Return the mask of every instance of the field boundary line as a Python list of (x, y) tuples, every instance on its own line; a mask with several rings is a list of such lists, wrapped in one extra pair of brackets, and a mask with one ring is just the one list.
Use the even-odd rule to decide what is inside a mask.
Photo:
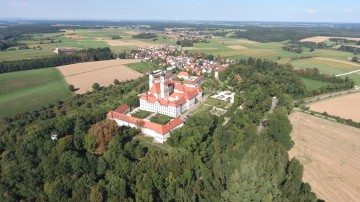
[(346, 73), (335, 75), (336, 77), (343, 76), (351, 74), (358, 72), (360, 72), (360, 68), (359, 70), (357, 70)]

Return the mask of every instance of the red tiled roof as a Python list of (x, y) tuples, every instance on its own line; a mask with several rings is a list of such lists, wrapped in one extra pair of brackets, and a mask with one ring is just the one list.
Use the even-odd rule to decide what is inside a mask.
[(154, 83), (153, 85), (149, 90), (149, 92), (154, 93), (159, 93), (161, 91), (160, 87), (160, 83)]
[(185, 72), (183, 71), (177, 74), (179, 75), (176, 76), (180, 77), (181, 76), (185, 77), (189, 77), (190, 76), (188, 72)]
[(107, 114), (107, 118), (117, 119), (120, 120), (145, 128), (147, 128), (154, 131), (159, 134), (164, 135), (176, 127), (182, 124), (184, 122), (179, 118), (181, 117), (178, 117), (172, 120), (168, 123), (164, 125), (157, 124), (149, 121), (145, 121), (145, 120), (130, 116), (118, 112), (112, 111), (111, 111)]
[(113, 111), (120, 113), (123, 113), (130, 109), (130, 108), (127, 104), (123, 104), (125, 105), (122, 105)]

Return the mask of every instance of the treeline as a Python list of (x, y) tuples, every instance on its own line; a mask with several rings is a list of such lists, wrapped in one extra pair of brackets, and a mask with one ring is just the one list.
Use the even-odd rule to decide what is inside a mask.
[(23, 38), (22, 37), (22, 35), (27, 34), (46, 33), (51, 33), (60, 32), (60, 28), (59, 27), (51, 26), (51, 24), (22, 24), (20, 25), (14, 25), (3, 28), (0, 29), (0, 40), (17, 39)]
[(318, 89), (308, 92), (307, 91), (307, 96), (314, 96), (327, 93), (339, 91), (343, 90), (347, 90), (353, 88), (355, 84), (353, 80), (352, 80), (347, 77), (345, 79), (331, 75), (325, 74), (320, 73), (318, 69), (317, 68), (309, 69), (311, 68), (307, 68), (303, 69), (299, 69), (295, 70), (298, 76), (310, 79), (325, 82), (329, 84)]
[(357, 43), (355, 44), (360, 45), (360, 41), (355, 40), (351, 40), (343, 38), (330, 38), (329, 40), (333, 42), (340, 43), (338, 42), (343, 43)]
[(10, 48), (15, 47), (17, 47), (18, 46), (20, 50), (23, 49), (28, 49), (28, 46), (24, 43), (19, 43), (15, 40), (6, 40), (4, 41), (0, 41), (0, 51), (5, 51)]
[[(133, 99), (138, 99), (137, 95), (147, 89), (147, 77), (81, 95), (77, 95), (67, 100), (31, 113), (24, 113), (0, 121), (0, 151), (3, 155), (0, 159), (0, 200), (5, 201), (19, 201), (23, 200), (34, 201), (237, 201), (241, 199), (245, 201), (317, 201), (316, 195), (311, 192), (310, 185), (302, 182), (303, 168), (299, 161), (294, 159), (289, 160), (287, 152), (292, 145), (290, 135), (291, 125), (287, 117), (293, 99), (284, 93), (290, 89), (284, 88), (278, 91), (279, 101), (278, 107), (269, 118), (265, 130), (258, 134), (256, 128), (262, 118), (271, 105), (272, 90), (262, 83), (262, 77), (270, 76), (272, 80), (277, 80), (280, 73), (284, 73), (285, 66), (278, 66), (272, 63), (272, 68), (268, 70), (260, 66), (256, 70), (247, 65), (237, 65), (233, 70), (243, 72), (242, 88), (235, 91), (245, 91), (244, 95), (237, 95), (235, 103), (226, 115), (231, 119), (224, 125), (223, 117), (217, 117), (207, 112), (189, 117), (184, 127), (173, 132), (167, 143), (173, 146), (170, 151), (139, 142), (136, 129), (118, 128), (111, 120), (104, 121), (106, 112), (126, 102), (135, 108), (139, 103), (134, 104)], [(58, 134), (58, 140), (54, 141), (50, 138), (52, 134)], [(245, 101), (244, 111), (237, 107)], [(256, 83), (252, 78), (258, 78)]]
[(180, 40), (182, 41), (177, 41), (176, 43), (177, 45), (181, 45), (183, 47), (193, 47), (194, 43), (193, 41), (189, 40)]
[(302, 53), (303, 51), (303, 49), (301, 48), (302, 47), (296, 44), (289, 44), (287, 45), (282, 47), (283, 50), (296, 53)]
[(132, 38), (141, 39), (147, 39), (156, 38), (157, 36), (156, 34), (152, 33), (139, 33), (141, 34), (133, 35)]
[(96, 61), (113, 59), (114, 57), (109, 47), (104, 48), (100, 48), (94, 49), (91, 48), (73, 53), (67, 54), (60, 54), (53, 57), (45, 58), (30, 59), (14, 61), (6, 61), (0, 62), (0, 73), (4, 73), (18, 71), (43, 68), (59, 66), (84, 62)]
[(360, 54), (360, 49), (359, 47), (351, 46), (341, 45), (339, 48), (339, 50), (346, 51), (346, 52), (350, 52), (357, 55), (358, 54)]
[(235, 31), (235, 38), (244, 38), (260, 42), (279, 42), (287, 40), (293, 40), (298, 41), (298, 40), (314, 36), (342, 36), (355, 37), (359, 34), (360, 28), (346, 29), (339, 27), (335, 26), (331, 28), (329, 27), (276, 27), (278, 26), (268, 27), (245, 26), (241, 29), (245, 29), (248, 31)]
[(287, 45), (282, 47), (282, 49), (290, 52), (301, 53), (303, 52), (304, 48), (309, 48), (309, 51), (312, 52), (316, 49), (321, 49), (330, 48), (326, 43), (320, 42), (322, 43), (308, 42), (304, 42), (293, 40), (291, 41), (289, 41)]

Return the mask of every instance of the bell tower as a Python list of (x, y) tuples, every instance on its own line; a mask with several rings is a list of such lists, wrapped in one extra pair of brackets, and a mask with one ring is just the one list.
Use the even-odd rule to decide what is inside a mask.
[(154, 75), (152, 71), (149, 73), (149, 89), (151, 89), (154, 83)]

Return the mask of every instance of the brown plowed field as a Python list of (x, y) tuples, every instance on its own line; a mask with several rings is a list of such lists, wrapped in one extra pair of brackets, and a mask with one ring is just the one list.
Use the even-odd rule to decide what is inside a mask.
[[(339, 116), (346, 119), (352, 119), (353, 121), (360, 122), (360, 93), (352, 93), (354, 94), (345, 95), (326, 100), (313, 103), (309, 105), (311, 111), (321, 112), (326, 112), (330, 115)], [(359, 136), (360, 138), (360, 133)]]
[(76, 93), (80, 94), (85, 93), (88, 91), (92, 91), (92, 87), (93, 83), (97, 82), (102, 86), (112, 85), (115, 78), (121, 81), (129, 80), (138, 78), (142, 76), (142, 74), (126, 66), (126, 64), (138, 62), (141, 60), (131, 60), (115, 60), (92, 62), (82, 63), (63, 66), (58, 67), (68, 84), (72, 84), (79, 89)]
[(304, 172), (303, 181), (309, 183), (318, 197), (330, 202), (351, 201), (360, 201), (360, 129), (344, 125), (317, 117), (299, 112), (295, 112), (288, 117), (293, 125), (293, 131), (291, 135), (295, 145), (289, 153), (290, 158), (295, 157), (300, 160), (304, 167)]

